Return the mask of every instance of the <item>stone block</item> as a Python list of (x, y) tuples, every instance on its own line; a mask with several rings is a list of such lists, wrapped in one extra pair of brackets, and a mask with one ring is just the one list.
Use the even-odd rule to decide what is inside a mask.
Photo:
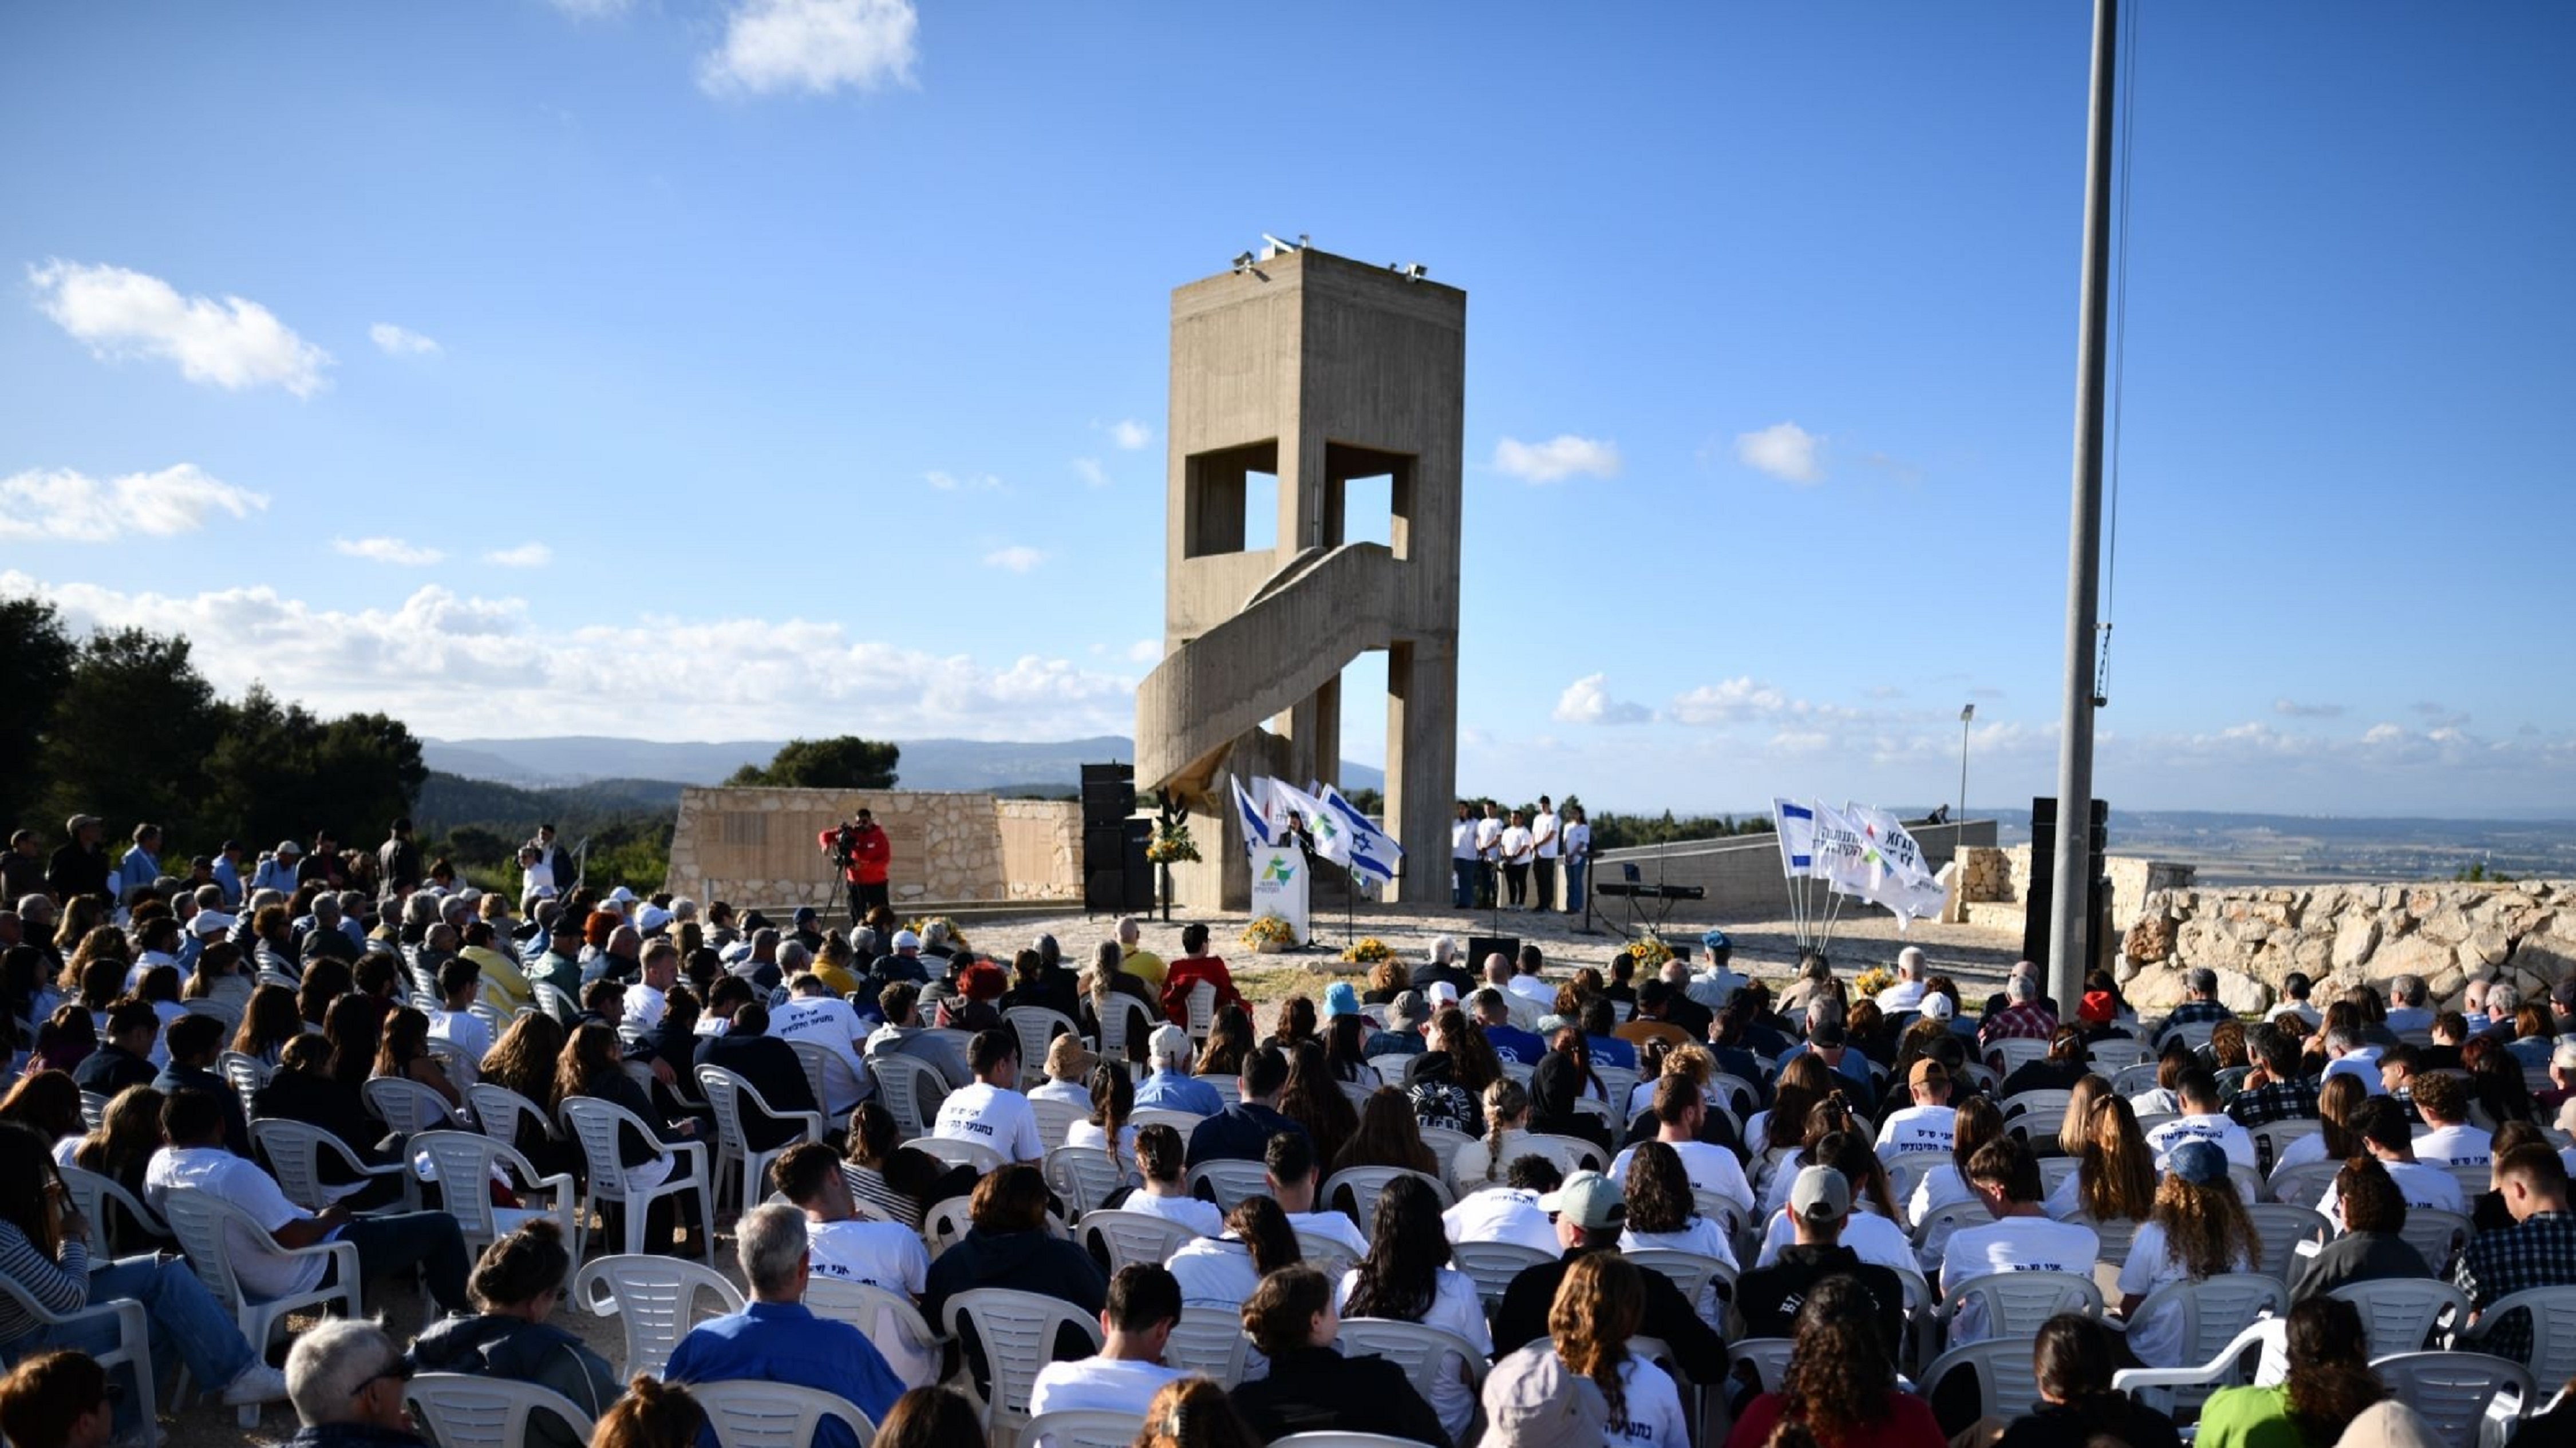
[(2140, 964), (2158, 964), (2172, 958), (2176, 941), (2176, 926), (2172, 919), (2159, 915), (2148, 915), (2140, 918), (2129, 930), (2123, 944), (2123, 952), (2131, 960)]
[(2377, 919), (2356, 918), (2347, 921), (2337, 929), (2330, 948), (2329, 960), (2335, 970), (2349, 970), (2365, 965), (2379, 945), (2381, 932)]

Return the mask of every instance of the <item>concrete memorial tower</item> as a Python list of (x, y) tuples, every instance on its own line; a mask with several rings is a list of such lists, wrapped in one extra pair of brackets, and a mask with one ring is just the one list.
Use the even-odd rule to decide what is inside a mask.
[[(1225, 783), (1229, 774), (1339, 783), (1341, 671), (1365, 650), (1388, 654), (1386, 826), (1406, 851), (1396, 897), (1409, 902), (1447, 899), (1455, 777), (1465, 293), (1401, 271), (1275, 243), (1263, 255), (1173, 292), (1167, 500), (1165, 656), (1137, 691), (1137, 786), (1168, 790), (1185, 803), (1204, 861), (1175, 869), (1176, 896), (1197, 909), (1244, 909), (1250, 893), (1242, 835)], [(1390, 544), (1345, 541), (1346, 488), (1353, 480), (1386, 478)], [(1255, 478), (1276, 478), (1276, 545), (1248, 551), (1246, 522)]]

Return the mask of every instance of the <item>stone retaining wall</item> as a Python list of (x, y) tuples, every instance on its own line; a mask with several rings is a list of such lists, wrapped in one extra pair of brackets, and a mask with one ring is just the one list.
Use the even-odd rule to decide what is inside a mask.
[[(2028, 900), (2032, 873), (2032, 846), (2027, 843), (2005, 848), (1972, 848), (1964, 851), (1953, 877), (1951, 899), (1944, 912), (1944, 919), (2018, 930)], [(2122, 928), (2139, 917), (2156, 892), (2188, 887), (2193, 877), (2192, 866), (2114, 854), (2106, 858), (2104, 869), (2111, 882), (2110, 915)]]
[(2437, 1001), (2456, 1001), (2471, 979), (2506, 979), (2530, 1001), (2576, 970), (2576, 881), (2511, 883), (2336, 884), (2228, 889), (2170, 889), (2152, 892), (2124, 940), (2125, 991), (2143, 1011), (2181, 1000), (2185, 972), (2204, 965), (2220, 973), (2223, 1000), (2242, 1011), (2268, 1005), (2285, 974), (2298, 969), (2318, 982), (2386, 984), (2401, 973), (2421, 977)]
[(893, 854), (889, 891), (899, 914), (907, 904), (1078, 900), (1081, 811), (1077, 802), (1003, 799), (985, 793), (744, 788), (692, 788), (682, 791), (666, 888), (705, 902), (720, 898), (745, 906), (833, 905), (846, 900), (830, 861), (817, 847), (817, 835), (865, 806), (889, 835)]

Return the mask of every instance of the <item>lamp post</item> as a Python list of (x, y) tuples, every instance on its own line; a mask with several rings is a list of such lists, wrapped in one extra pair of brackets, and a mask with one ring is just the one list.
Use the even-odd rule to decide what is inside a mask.
[(1964, 824), (1966, 818), (1965, 801), (1970, 724), (1974, 717), (1975, 707), (1972, 702), (1963, 706), (1959, 716), (1962, 727), (1961, 772), (1955, 819), (1957, 823)]

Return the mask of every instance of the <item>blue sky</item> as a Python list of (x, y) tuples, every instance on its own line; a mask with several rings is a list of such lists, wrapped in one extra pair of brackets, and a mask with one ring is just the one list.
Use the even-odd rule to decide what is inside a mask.
[[(25, 5), (0, 23), (0, 588), (46, 593), (77, 619), (186, 629), (225, 688), (256, 678), (327, 708), (389, 707), (437, 737), (595, 732), (673, 739), (842, 731), (1027, 739), (1126, 731), (1159, 619), (1167, 296), (1272, 230), (1371, 261), (1418, 260), (1469, 295), (1462, 783), (1630, 807), (1749, 807), (1776, 791), (1927, 804), (1956, 792), (1959, 705), (1976, 701), (1971, 804), (2046, 792), (2054, 777), (2088, 6), (1763, 6), (1420, 9), (901, 5), (897, 0), (487, 0), (455, 5)], [(2552, 627), (2575, 419), (2575, 11), (2550, 3), (2140, 8), (2118, 598), (2100, 791), (2116, 804), (2353, 813), (2576, 809), (2576, 699)], [(1376, 759), (1373, 656), (1350, 672), (1353, 756)]]

